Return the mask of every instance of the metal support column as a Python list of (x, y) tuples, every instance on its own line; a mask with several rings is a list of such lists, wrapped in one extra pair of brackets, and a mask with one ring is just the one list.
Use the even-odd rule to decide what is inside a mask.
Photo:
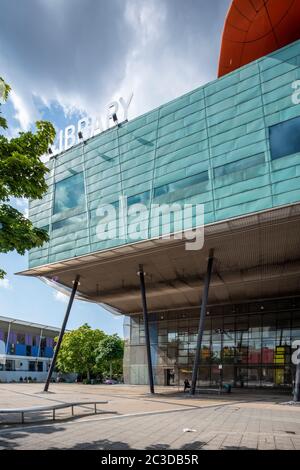
[(146, 297), (146, 293), (144, 275), (143, 266), (139, 264), (139, 269), (138, 273), (140, 280), (140, 285), (141, 295), (143, 310), (144, 324), (145, 336), (147, 355), (148, 367), (148, 371), (150, 391), (151, 394), (154, 394), (154, 387), (153, 374), (151, 354), (150, 343), (149, 327), (148, 320), (148, 313)]
[(213, 250), (210, 250), (208, 261), (206, 274), (204, 284), (202, 300), (200, 313), (200, 317), (198, 331), (195, 359), (193, 368), (191, 389), (190, 391), (191, 395), (195, 395), (196, 386), (198, 371), (200, 360), (200, 355), (204, 328), (207, 304), (209, 289), (211, 277), (213, 262)]
[(9, 348), (9, 343), (10, 335), (11, 327), (11, 323), (12, 323), (14, 322), (9, 322), (7, 337), (5, 349), (6, 356), (9, 352), (8, 350)]
[(45, 392), (48, 391), (49, 386), (52, 375), (56, 362), (57, 357), (59, 352), (62, 341), (69, 316), (72, 306), (76, 292), (78, 287), (80, 277), (78, 274), (73, 282), (73, 286), (69, 301), (65, 315), (61, 330), (59, 336), (57, 344), (55, 348), (54, 353), (48, 373), (44, 389)]
[(296, 367), (295, 385), (294, 388), (294, 394), (293, 398), (294, 402), (300, 402), (300, 362), (299, 362)]

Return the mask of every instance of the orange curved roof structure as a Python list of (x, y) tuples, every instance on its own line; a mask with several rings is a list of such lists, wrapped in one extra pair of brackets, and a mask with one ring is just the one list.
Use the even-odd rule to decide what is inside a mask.
[(300, 39), (300, 0), (233, 0), (227, 15), (224, 28), (220, 55), (218, 77), (220, 77), (232, 71), (280, 48), (290, 43)]

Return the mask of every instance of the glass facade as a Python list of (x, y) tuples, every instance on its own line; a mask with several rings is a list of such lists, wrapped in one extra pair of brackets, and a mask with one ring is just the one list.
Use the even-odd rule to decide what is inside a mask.
[(53, 356), (54, 344), (54, 338), (58, 333), (53, 333), (53, 335), (40, 335), (40, 331), (31, 329), (25, 327), (22, 332), (22, 326), (18, 328), (15, 324), (12, 328), (9, 328), (9, 323), (0, 322), (0, 339), (4, 344), (3, 348), (6, 354), (8, 355), (32, 357), (39, 357), (50, 358)]
[[(219, 364), (222, 365), (222, 381), (237, 387), (292, 387), (294, 372), (291, 357), (293, 339), (300, 339), (300, 299), (283, 299), (259, 303), (257, 302), (231, 306), (210, 307), (206, 315), (205, 328), (202, 344), (198, 377), (198, 386), (215, 386), (219, 384), (220, 376)], [(156, 384), (164, 385), (182, 385), (185, 378), (191, 379), (196, 346), (199, 312), (198, 308), (160, 313), (152, 313), (149, 318), (151, 351)], [(145, 341), (143, 319), (141, 315), (127, 317), (126, 350), (124, 365), (126, 382), (134, 384), (147, 383), (147, 375)]]
[[(128, 229), (126, 238), (114, 237), (102, 240), (97, 231), (99, 220), (96, 209), (105, 204), (117, 205), (120, 197), (127, 197), (129, 207), (136, 203), (153, 204), (204, 204), (204, 223), (209, 224), (294, 203), (300, 202), (300, 164), (299, 160), (300, 144), (300, 105), (295, 103), (292, 97), (295, 90), (293, 83), (300, 79), (300, 40), (206, 85), (198, 88), (137, 118), (101, 133), (81, 144), (75, 146), (51, 159), (48, 164), (50, 170), (47, 176), (48, 190), (42, 201), (30, 201), (29, 213), (31, 221), (38, 227), (49, 227), (50, 242), (30, 251), (29, 260), (30, 268), (108, 249), (136, 241), (131, 238), (132, 230)], [(163, 223), (156, 224), (152, 219), (154, 211), (149, 210), (144, 223), (155, 230), (154, 236), (165, 233)], [(148, 229), (149, 238), (154, 237)]]
[(85, 197), (84, 182), (83, 173), (79, 172), (72, 175), (56, 183), (55, 184), (55, 190), (54, 201), (53, 214), (61, 213), (79, 206), (83, 206), (85, 201)]
[(271, 155), (272, 159), (276, 159), (295, 154), (300, 152), (300, 117), (297, 117), (280, 123), (273, 126), (269, 128), (270, 139)]

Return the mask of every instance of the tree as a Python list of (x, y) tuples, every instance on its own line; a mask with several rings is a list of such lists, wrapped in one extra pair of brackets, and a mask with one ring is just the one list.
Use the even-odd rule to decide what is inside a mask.
[(57, 367), (61, 372), (68, 373), (72, 372), (80, 374), (90, 380), (91, 374), (95, 374), (101, 372), (96, 360), (97, 355), (96, 351), (99, 344), (102, 339), (105, 338), (105, 333), (98, 329), (92, 330), (88, 324), (85, 324), (80, 327), (70, 332), (65, 333), (57, 359)]
[(113, 372), (113, 366), (117, 367), (122, 370), (122, 361), (124, 353), (124, 341), (116, 334), (112, 335), (106, 335), (99, 343), (97, 350), (97, 363), (103, 367), (109, 365), (109, 370), (110, 378), (112, 378)]
[[(9, 204), (11, 197), (22, 198), (41, 199), (48, 188), (44, 178), (49, 170), (39, 158), (46, 153), (49, 147), (53, 143), (55, 136), (55, 129), (51, 123), (39, 120), (36, 124), (37, 131), (35, 133), (29, 132), (19, 132), (19, 136), (9, 139), (0, 133), (0, 254), (15, 250), (22, 255), (29, 249), (43, 245), (49, 239), (46, 231), (35, 227), (23, 214)], [(10, 88), (0, 76), (0, 99), (4, 102), (8, 99)], [(8, 129), (6, 118), (2, 117), (0, 112), (0, 129)], [(0, 269), (0, 279), (6, 274)]]

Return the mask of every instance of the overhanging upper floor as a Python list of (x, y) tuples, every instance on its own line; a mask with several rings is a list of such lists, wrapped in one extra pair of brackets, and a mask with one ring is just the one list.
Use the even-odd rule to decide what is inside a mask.
[(300, 204), (293, 204), (278, 209), (270, 210), (205, 226), (205, 240), (203, 249), (198, 251), (186, 251), (186, 240), (164, 239), (150, 240), (75, 258), (30, 269), (20, 274), (31, 276), (39, 276), (57, 288), (69, 290), (76, 275), (80, 274), (79, 298), (103, 304), (121, 313), (141, 312), (138, 272), (139, 264), (143, 264), (146, 276), (148, 309), (152, 311), (199, 305), (209, 250), (214, 249), (215, 259), (209, 297), (209, 303), (231, 303), (247, 300), (294, 295), (300, 292)]

